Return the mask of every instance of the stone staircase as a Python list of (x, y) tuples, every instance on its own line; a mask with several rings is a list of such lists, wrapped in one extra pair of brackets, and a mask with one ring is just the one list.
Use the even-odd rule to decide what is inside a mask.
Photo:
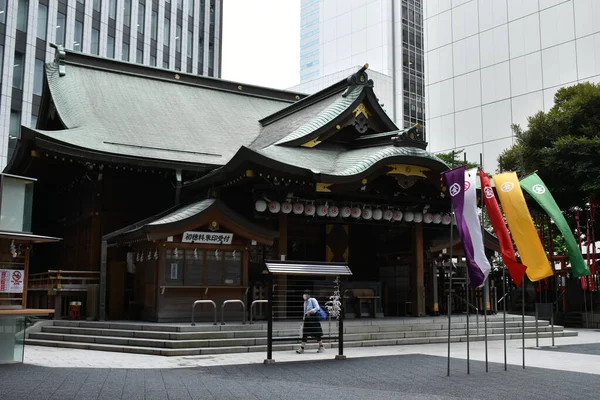
[[(165, 324), (130, 322), (104, 322), (60, 321), (48, 321), (28, 331), (26, 345), (32, 345), (169, 356), (203, 355), (244, 352), (267, 352), (267, 323), (218, 325), (200, 324), (194, 327), (184, 324)], [(421, 318), (393, 318), (344, 321), (344, 347), (357, 347), (441, 343), (447, 343), (448, 326), (446, 317), (425, 317)], [(272, 344), (275, 351), (291, 350), (297, 348), (301, 325), (299, 321), (274, 323), (273, 337), (281, 339)], [(451, 342), (466, 341), (466, 316), (452, 316)], [(502, 316), (488, 316), (488, 340), (501, 340), (503, 336)], [(520, 339), (523, 327), (520, 316), (507, 315), (507, 339)], [(470, 322), (470, 341), (484, 341), (484, 326), (483, 315), (479, 319), (479, 333), (476, 327), (476, 318), (472, 316)], [(526, 317), (524, 329), (526, 338), (535, 338), (535, 321), (533, 317)], [(547, 321), (538, 321), (540, 338), (550, 338), (552, 328)], [(564, 331), (562, 326), (554, 326), (555, 337), (576, 336), (577, 332)], [(325, 347), (332, 348), (338, 347), (336, 342), (325, 339)], [(338, 329), (336, 323), (331, 322), (331, 335), (336, 337)], [(329, 335), (329, 322), (322, 322), (324, 334)], [(316, 347), (316, 343), (309, 343), (308, 348)]]

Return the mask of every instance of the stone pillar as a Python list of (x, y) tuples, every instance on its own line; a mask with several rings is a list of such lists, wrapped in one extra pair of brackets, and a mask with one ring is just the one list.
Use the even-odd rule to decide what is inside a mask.
[(413, 296), (412, 311), (413, 316), (425, 316), (425, 297), (424, 274), (424, 266), (425, 262), (424, 255), (423, 224), (416, 224), (414, 231), (414, 245), (413, 247), (415, 264), (411, 283)]

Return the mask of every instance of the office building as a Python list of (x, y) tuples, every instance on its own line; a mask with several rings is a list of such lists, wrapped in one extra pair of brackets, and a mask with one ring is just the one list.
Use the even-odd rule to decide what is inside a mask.
[(586, 81), (600, 82), (600, 1), (591, 0), (439, 0), (425, 2), (426, 116), (429, 150), (433, 152), (446, 152), (455, 149), (465, 149), (469, 160), (478, 162), (482, 152), (484, 168), (489, 172), (497, 170), (497, 156), (515, 142), (510, 124), (518, 124), (523, 128), (527, 128), (527, 118), (539, 111), (547, 111), (554, 105), (553, 96), (559, 88)]
[(371, 76), (386, 111), (398, 126), (408, 127), (418, 123), (424, 124), (424, 78), (422, 14), (423, 0), (301, 0), (301, 28), (300, 83), (295, 90), (313, 93), (330, 85), (339, 77), (347, 77), (349, 71), (368, 63)]
[(22, 125), (34, 127), (37, 121), (43, 87), (44, 64), (54, 59), (55, 51), (47, 44), (54, 43), (67, 49), (95, 55), (189, 73), (220, 77), (222, 16), (222, 0), (105, 0), (0, 0), (0, 53), (2, 57), (0, 68), (0, 167), (4, 167), (12, 153)]

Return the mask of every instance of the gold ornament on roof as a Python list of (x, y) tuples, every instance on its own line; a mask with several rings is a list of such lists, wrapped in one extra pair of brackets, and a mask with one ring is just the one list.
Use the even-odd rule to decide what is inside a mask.
[(364, 103), (360, 103), (353, 112), (356, 119), (359, 115), (361, 115), (362, 114), (367, 120), (371, 114), (367, 109)]

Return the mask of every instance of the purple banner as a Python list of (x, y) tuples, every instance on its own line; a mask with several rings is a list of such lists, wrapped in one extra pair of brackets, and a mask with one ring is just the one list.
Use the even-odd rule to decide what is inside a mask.
[(446, 182), (454, 211), (457, 228), (462, 242), (466, 260), (467, 260), (467, 268), (469, 276), (469, 287), (473, 288), (481, 286), (484, 282), (485, 278), (483, 273), (475, 261), (473, 241), (466, 221), (464, 217), (465, 193), (465, 175), (466, 167), (462, 166), (444, 173), (444, 178)]

